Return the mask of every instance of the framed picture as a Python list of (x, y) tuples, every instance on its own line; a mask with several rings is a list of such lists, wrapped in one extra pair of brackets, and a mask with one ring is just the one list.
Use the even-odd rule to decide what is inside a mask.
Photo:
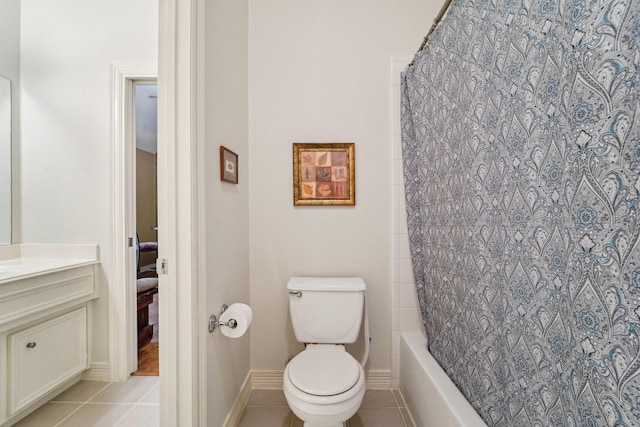
[(293, 143), (293, 157), (294, 205), (355, 205), (355, 178), (354, 143)]
[(220, 146), (220, 180), (236, 184), (238, 183), (238, 155), (230, 150), (223, 146)]

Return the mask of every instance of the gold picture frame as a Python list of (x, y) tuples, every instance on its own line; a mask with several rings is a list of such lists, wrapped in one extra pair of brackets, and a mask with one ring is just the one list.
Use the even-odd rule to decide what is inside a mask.
[(294, 206), (315, 205), (355, 205), (355, 172), (354, 143), (293, 143), (293, 180)]

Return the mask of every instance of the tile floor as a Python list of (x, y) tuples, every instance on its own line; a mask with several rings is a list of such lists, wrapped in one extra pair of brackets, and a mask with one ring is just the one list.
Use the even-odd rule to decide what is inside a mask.
[(147, 427), (159, 426), (159, 376), (138, 376), (122, 382), (81, 381), (62, 393), (13, 426), (15, 427), (115, 427)]
[[(81, 381), (14, 425), (16, 427), (151, 427), (159, 426), (159, 377), (141, 376), (132, 378), (123, 382), (113, 382)], [(348, 427), (414, 427), (399, 390), (367, 390), (362, 405), (356, 414), (348, 422)], [(253, 390), (238, 427), (302, 427), (303, 423), (290, 411), (282, 390)]]
[[(358, 411), (348, 422), (348, 427), (414, 427), (404, 403), (401, 393), (397, 390), (366, 390), (362, 405)], [(303, 422), (290, 411), (282, 390), (253, 390), (238, 427), (303, 427)]]

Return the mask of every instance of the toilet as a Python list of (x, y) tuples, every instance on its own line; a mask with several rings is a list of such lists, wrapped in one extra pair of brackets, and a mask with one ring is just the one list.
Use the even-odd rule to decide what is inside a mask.
[(344, 427), (348, 419), (356, 413), (362, 402), (366, 387), (363, 367), (368, 356), (369, 340), (365, 339), (365, 348), (363, 360), (359, 362), (346, 351), (344, 344), (353, 343), (358, 339), (364, 313), (364, 336), (368, 337), (368, 321), (366, 317), (364, 292), (367, 287), (361, 278), (353, 277), (333, 278), (311, 277), (291, 277), (287, 285), (291, 320), (296, 340), (305, 343), (305, 350), (292, 358), (285, 368), (283, 382), (284, 393), (290, 408), (304, 423), (304, 427)]

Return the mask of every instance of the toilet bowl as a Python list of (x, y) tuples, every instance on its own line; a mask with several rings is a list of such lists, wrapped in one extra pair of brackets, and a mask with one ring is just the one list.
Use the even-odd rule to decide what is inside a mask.
[(286, 367), (283, 378), (283, 387), (285, 396), (291, 409), (304, 423), (304, 427), (343, 427), (346, 421), (356, 413), (362, 401), (366, 388), (365, 375), (362, 366), (348, 353), (342, 345), (322, 344), (309, 344), (306, 349), (291, 360)]
[[(357, 277), (291, 277), (287, 285), (291, 320), (296, 339), (305, 345), (305, 350), (294, 357), (286, 366), (283, 377), (283, 390), (290, 408), (304, 423), (304, 427), (343, 427), (348, 419), (356, 413), (364, 396), (366, 385), (363, 367), (367, 360), (369, 348), (368, 322), (364, 294), (366, 286), (363, 280)], [(360, 363), (345, 350), (344, 344), (353, 343), (358, 339), (363, 318), (364, 322), (364, 355)]]

